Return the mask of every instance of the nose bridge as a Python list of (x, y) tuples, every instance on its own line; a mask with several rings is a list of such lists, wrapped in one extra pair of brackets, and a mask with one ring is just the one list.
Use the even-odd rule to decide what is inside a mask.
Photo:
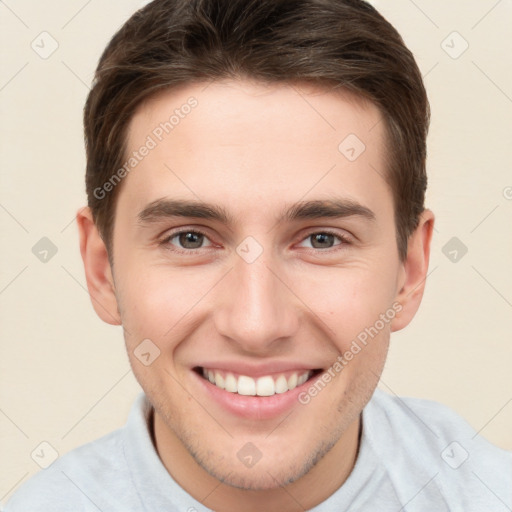
[(279, 265), (271, 250), (258, 250), (253, 241), (249, 240), (246, 245), (240, 244), (234, 257), (234, 267), (223, 281), (215, 314), (216, 324), (219, 333), (241, 346), (244, 350), (254, 352), (265, 352), (277, 340), (294, 336), (298, 325), (298, 313), (295, 309), (293, 295), (282, 281), (286, 282), (285, 276), (280, 276)]

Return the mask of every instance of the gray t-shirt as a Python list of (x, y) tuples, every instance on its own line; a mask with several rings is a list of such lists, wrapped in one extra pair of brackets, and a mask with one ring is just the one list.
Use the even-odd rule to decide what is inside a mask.
[[(377, 389), (362, 413), (362, 432), (360, 449), (354, 469), (344, 484), (324, 502), (313, 508), (310, 512), (400, 512), (507, 512), (512, 510), (512, 453), (496, 447), (475, 432), (469, 424), (449, 408), (435, 402), (420, 399), (395, 397)], [(75, 449), (59, 458), (50, 466), (32, 477), (9, 500), (4, 512), (108, 512), (112, 511), (181, 512), (206, 512), (210, 510), (192, 497), (175, 482), (161, 462), (152, 442), (148, 424), (151, 406), (142, 392), (134, 403), (125, 426), (97, 440)]]

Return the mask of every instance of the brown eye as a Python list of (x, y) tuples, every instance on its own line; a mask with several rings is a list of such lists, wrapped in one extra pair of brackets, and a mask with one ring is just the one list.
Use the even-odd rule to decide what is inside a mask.
[[(188, 230), (176, 232), (166, 237), (163, 243), (175, 246), (177, 251), (193, 251), (208, 246), (203, 246), (203, 242), (207, 239), (206, 235), (197, 231)], [(172, 241), (177, 240), (176, 243)]]
[[(310, 233), (303, 241), (310, 240), (311, 242), (310, 248), (317, 249), (330, 249), (337, 246), (346, 245), (350, 243), (348, 239), (344, 236), (340, 234), (327, 231), (322, 231), (320, 232)], [(338, 239), (340, 243), (336, 243), (336, 239)]]

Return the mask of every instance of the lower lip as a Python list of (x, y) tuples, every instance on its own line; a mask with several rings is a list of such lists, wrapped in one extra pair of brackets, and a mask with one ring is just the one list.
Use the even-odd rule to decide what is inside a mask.
[(216, 386), (193, 371), (193, 373), (207, 394), (216, 402), (229, 412), (237, 416), (252, 419), (264, 420), (271, 419), (283, 414), (292, 409), (294, 405), (299, 406), (298, 396), (303, 390), (308, 388), (310, 384), (309, 380), (303, 384), (287, 392), (266, 397), (254, 396), (247, 396), (229, 392), (222, 389)]

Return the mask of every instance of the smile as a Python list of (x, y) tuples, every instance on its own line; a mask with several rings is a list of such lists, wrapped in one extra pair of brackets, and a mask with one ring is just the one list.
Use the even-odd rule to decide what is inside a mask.
[(199, 368), (198, 373), (205, 379), (217, 387), (230, 393), (246, 396), (257, 396), (266, 397), (288, 392), (303, 384), (321, 370), (315, 370), (288, 372), (278, 375), (267, 375), (254, 378), (244, 375), (235, 375), (232, 373), (213, 369)]

